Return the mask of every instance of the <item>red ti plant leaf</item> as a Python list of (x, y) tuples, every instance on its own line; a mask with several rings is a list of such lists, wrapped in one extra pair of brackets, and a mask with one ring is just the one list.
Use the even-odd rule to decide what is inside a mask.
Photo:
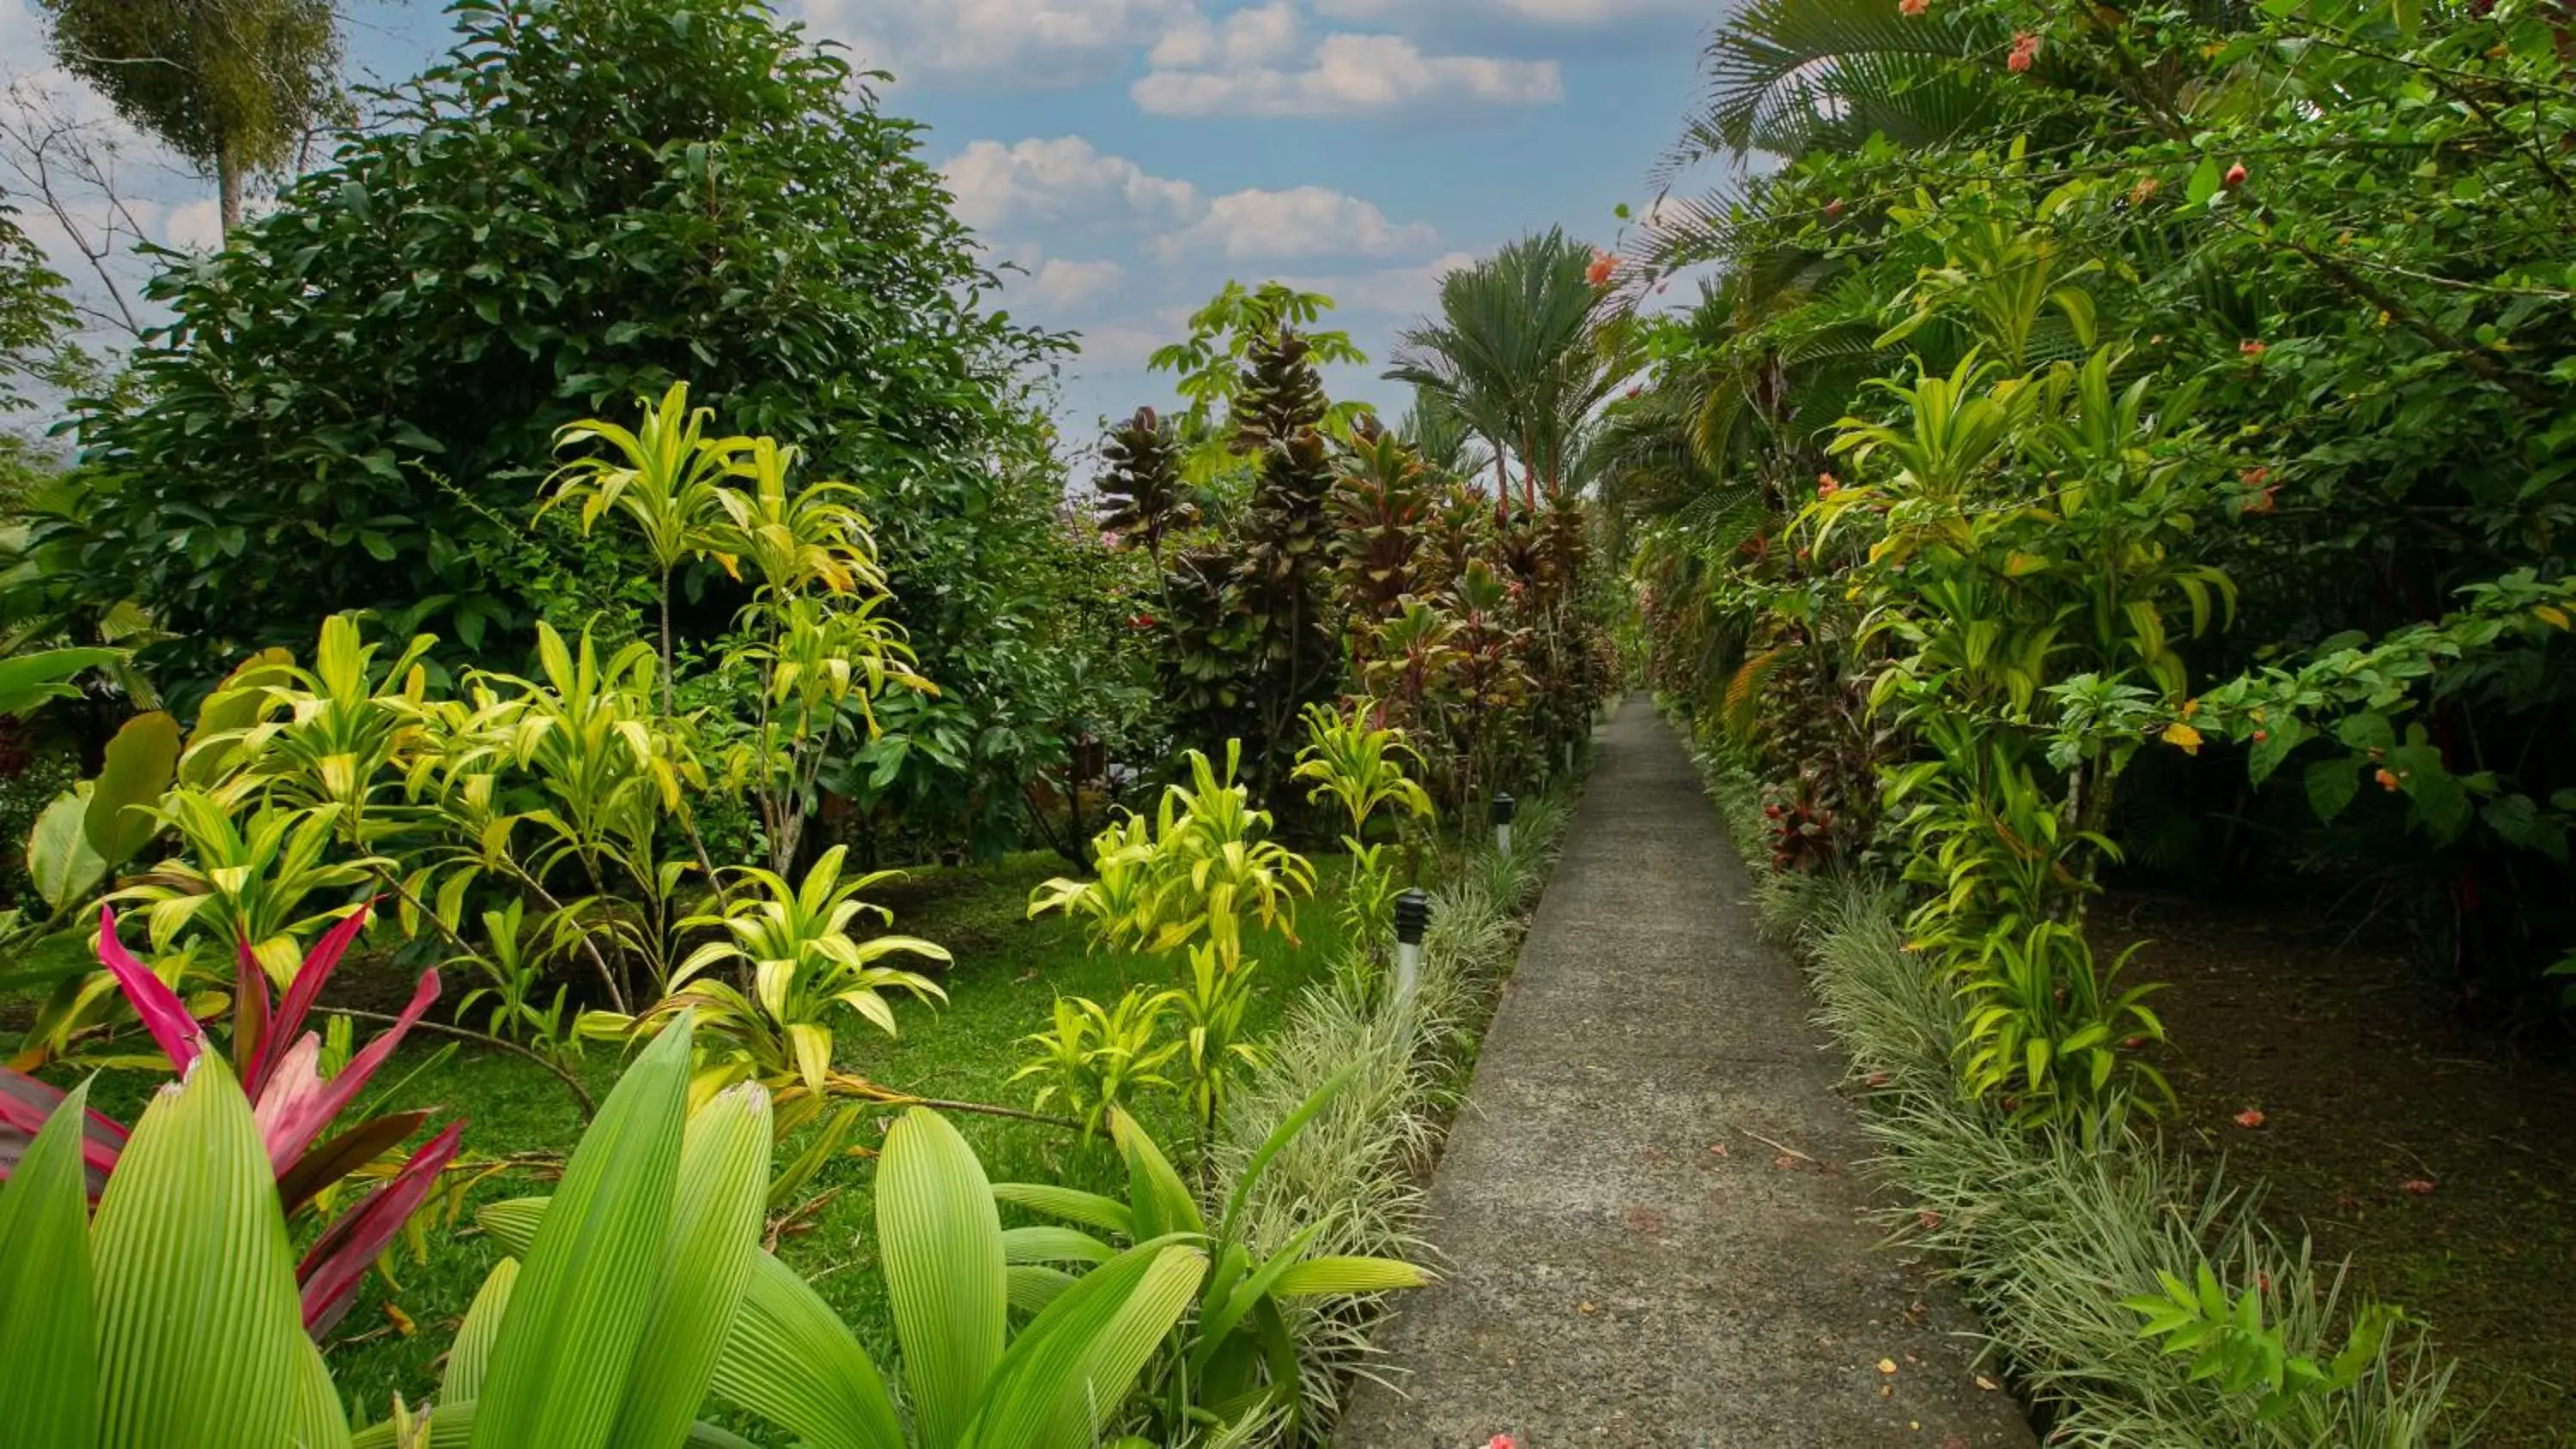
[(244, 965), (244, 982), (253, 982), (260, 1005), (261, 1028), (255, 1046), (243, 1070), (244, 1091), (256, 1102), (289, 1049), (280, 1044), (294, 1042), (325, 984), (372, 916), (372, 902), (367, 903), (333, 926), (310, 951), (281, 1002), (273, 1022), (267, 1019), (265, 980), (251, 965)]
[[(376, 1036), (336, 1075), (325, 1082), (318, 1073), (319, 1033), (304, 1033), (284, 1054), (255, 1095), (255, 1116), (275, 1168), (282, 1176), (358, 1094), (440, 993), (440, 978), (434, 969), (422, 974), (413, 998), (392, 1027)], [(279, 1016), (275, 1035), (281, 1038), (293, 1023), (300, 1023), (301, 1010)], [(305, 978), (300, 975), (295, 987), (301, 991)]]
[(408, 1111), (367, 1119), (355, 1127), (302, 1154), (291, 1167), (278, 1175), (277, 1185), (283, 1211), (290, 1216), (330, 1186), (351, 1175), (398, 1146), (426, 1122), (428, 1111)]
[[(20, 1157), (66, 1094), (45, 1082), (10, 1069), (0, 1068), (0, 1181), (12, 1174)], [(128, 1138), (125, 1127), (93, 1108), (85, 1113), (83, 1156), (89, 1196), (98, 1197)]]
[(253, 1074), (261, 1047), (271, 1036), (271, 1003), (265, 973), (246, 940), (239, 950), (233, 1038), (233, 1062), (236, 1079), (244, 1084), (245, 1095), (256, 1096), (257, 1085)]
[(464, 1122), (459, 1118), (413, 1156), (399, 1173), (334, 1221), (307, 1253), (297, 1269), (304, 1323), (309, 1334), (317, 1339), (336, 1325), (349, 1308), (372, 1263), (426, 1199), (439, 1175), (457, 1154)]
[(204, 1047), (202, 1031), (177, 994), (130, 953), (118, 939), (113, 909), (102, 905), (96, 951), (176, 1072), (183, 1075)]

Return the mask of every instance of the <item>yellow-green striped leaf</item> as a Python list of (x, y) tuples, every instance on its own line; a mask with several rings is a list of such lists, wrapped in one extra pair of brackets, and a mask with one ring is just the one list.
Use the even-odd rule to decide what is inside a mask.
[(1430, 1282), (1428, 1272), (1413, 1264), (1386, 1258), (1321, 1256), (1295, 1264), (1273, 1281), (1270, 1292), (1279, 1297), (1356, 1295), (1419, 1288)]
[(497, 1262), (478, 1290), (451, 1346), (438, 1397), (441, 1404), (470, 1402), (479, 1396), (493, 1343), (518, 1278), (520, 1263), (514, 1255)]
[(750, 1283), (713, 1377), (716, 1396), (791, 1431), (808, 1449), (905, 1449), (905, 1439), (881, 1377), (853, 1336), (815, 1292), (795, 1272), (764, 1252), (756, 1261)]

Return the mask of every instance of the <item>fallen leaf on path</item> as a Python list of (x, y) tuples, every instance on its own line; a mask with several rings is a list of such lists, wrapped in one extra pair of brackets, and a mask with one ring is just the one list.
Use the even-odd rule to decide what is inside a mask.
[(1729, 1155), (1727, 1145), (1723, 1143), (1713, 1144), (1709, 1149), (1711, 1155), (1722, 1158)]
[(2258, 1109), (2249, 1108), (2235, 1116), (2234, 1120), (2240, 1128), (2251, 1129), (2262, 1127), (2266, 1120), (2265, 1114)]
[(1784, 1153), (1774, 1158), (1772, 1165), (1775, 1169), (1795, 1171), (1797, 1165), (1797, 1158)]
[(1999, 1384), (1985, 1375), (1976, 1375), (1973, 1381), (1979, 1389), (1991, 1392), (1999, 1390)]
[(2424, 1179), (2411, 1179), (2401, 1184), (2403, 1190), (2411, 1195), (2428, 1196), (2435, 1190), (2435, 1185), (2432, 1181)]
[(1599, 1310), (1597, 1304), (1588, 1300), (1578, 1303), (1578, 1313), (1589, 1316), (1597, 1314)]
[(1930, 1210), (1919, 1210), (1917, 1215), (1919, 1224), (1923, 1230), (1928, 1231), (1938, 1228), (1942, 1221), (1941, 1215)]
[(1893, 1375), (1898, 1372), (1898, 1365), (1891, 1359), (1883, 1358), (1877, 1363), (1878, 1371), (1884, 1375)]

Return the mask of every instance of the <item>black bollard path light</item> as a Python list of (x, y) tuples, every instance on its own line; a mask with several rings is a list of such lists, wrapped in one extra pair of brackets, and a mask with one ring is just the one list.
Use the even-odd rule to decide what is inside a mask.
[(1394, 904), (1394, 915), (1397, 944), (1396, 989), (1398, 1000), (1410, 1000), (1418, 984), (1424, 939), (1430, 916), (1430, 899), (1422, 890), (1410, 889), (1398, 896)]
[(1512, 825), (1516, 812), (1516, 799), (1508, 793), (1497, 793), (1491, 801), (1491, 819), (1495, 829), (1495, 842), (1498, 853), (1507, 857), (1511, 854), (1511, 841)]

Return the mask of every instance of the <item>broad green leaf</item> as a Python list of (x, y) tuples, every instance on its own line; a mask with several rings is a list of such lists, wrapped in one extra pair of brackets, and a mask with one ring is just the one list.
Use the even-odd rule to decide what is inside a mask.
[(2219, 192), (2222, 182), (2222, 170), (2213, 156), (2203, 156), (2189, 178), (2186, 194), (2187, 200), (2194, 205), (2204, 204)]
[(907, 1111), (888, 1135), (876, 1180), (878, 1246), (907, 1381), (912, 1391), (918, 1449), (948, 1449), (959, 1442), (1002, 1352), (1007, 1312), (1007, 1279), (998, 1214), (988, 1181), (972, 1149), (950, 1124), (933, 1112), (917, 1108)]
[(760, 1250), (771, 1134), (770, 1101), (764, 1087), (745, 1082), (716, 1096), (688, 1120), (680, 1164), (677, 1206), (659, 1292), (636, 1359), (641, 1371), (631, 1375), (610, 1443), (618, 1449), (663, 1449), (684, 1435), (700, 1411)]
[(97, 1409), (87, 1199), (82, 1147), (87, 1089), (85, 1081), (57, 1105), (0, 1190), (0, 1366), (0, 1419), (18, 1449), (92, 1449)]
[(81, 647), (28, 652), (0, 659), (0, 714), (22, 716), (48, 700), (78, 693), (67, 681), (85, 670), (118, 662), (126, 657), (125, 651), (105, 648)]
[(491, 1351), (472, 1442), (476, 1449), (596, 1449), (607, 1441), (657, 1290), (672, 1223), (684, 1124), (690, 1023), (685, 1014), (631, 1063), (577, 1147), (535, 1233)]
[(1414, 1264), (1385, 1258), (1328, 1256), (1308, 1259), (1291, 1267), (1272, 1284), (1272, 1296), (1281, 1297), (1358, 1295), (1419, 1288), (1431, 1281), (1427, 1272)]
[(29, 873), (43, 902), (58, 916), (81, 904), (103, 881), (108, 865), (89, 844), (84, 824), (92, 789), (91, 783), (85, 781), (57, 797), (39, 816), (29, 837), (27, 857)]
[(1109, 1245), (1090, 1235), (1069, 1227), (1043, 1225), (1007, 1229), (1001, 1234), (1006, 1262), (1014, 1265), (1052, 1262), (1103, 1263), (1115, 1255)]
[(2304, 777), (2305, 790), (2309, 801), (2320, 821), (2330, 823), (2348, 806), (2358, 791), (2360, 782), (2358, 762), (2347, 756), (2316, 761), (2307, 767)]
[(181, 746), (177, 721), (166, 712), (155, 711), (129, 720), (107, 746), (101, 772), (95, 781), (82, 824), (91, 848), (111, 869), (132, 858), (161, 829), (161, 822), (149, 812), (171, 787)]
[(1075, 1275), (1056, 1268), (1034, 1263), (1012, 1264), (1007, 1275), (1009, 1303), (1013, 1311), (1033, 1315), (1043, 1311), (1064, 1291), (1078, 1281)]
[(1135, 1238), (1148, 1239), (1174, 1233), (1204, 1234), (1206, 1228), (1193, 1194), (1143, 1128), (1123, 1108), (1112, 1108), (1109, 1117), (1112, 1134), (1128, 1169)]
[(100, 1203), (91, 1234), (100, 1382), (98, 1449), (268, 1449), (346, 1445), (347, 1428), (318, 1352), (303, 1330), (292, 1255), (268, 1156), (249, 1105), (219, 1056), (201, 1055), (183, 1081), (160, 1088), (125, 1148)]

